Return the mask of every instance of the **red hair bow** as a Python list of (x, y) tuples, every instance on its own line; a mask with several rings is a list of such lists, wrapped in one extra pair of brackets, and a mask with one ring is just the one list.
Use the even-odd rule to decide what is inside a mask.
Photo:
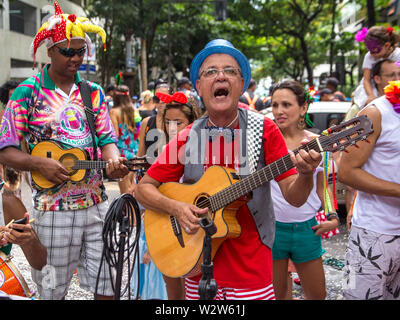
[(386, 29), (389, 35), (391, 35), (394, 30), (392, 27), (387, 27), (387, 29)]
[(167, 93), (156, 92), (156, 96), (164, 103), (168, 103), (166, 104), (173, 102), (173, 101), (178, 103), (185, 104), (187, 103), (187, 96), (182, 92), (178, 91), (172, 95), (166, 94)]

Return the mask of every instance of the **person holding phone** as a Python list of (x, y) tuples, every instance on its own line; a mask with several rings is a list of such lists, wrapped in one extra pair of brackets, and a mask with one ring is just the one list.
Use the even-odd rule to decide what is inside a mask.
[(29, 213), (26, 212), (23, 218), (14, 221), (8, 227), (9, 221), (7, 221), (7, 226), (0, 226), (0, 251), (7, 255), (10, 253), (12, 244), (15, 244), (20, 246), (27, 260), (31, 267), (37, 270), (41, 270), (46, 265), (47, 255), (47, 250), (41, 243), (29, 220)]

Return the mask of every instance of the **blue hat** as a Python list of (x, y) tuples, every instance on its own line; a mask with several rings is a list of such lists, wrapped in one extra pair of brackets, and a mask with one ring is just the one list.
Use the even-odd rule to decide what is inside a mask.
[(249, 83), (251, 79), (251, 71), (249, 63), (245, 55), (234, 47), (230, 42), (224, 39), (216, 39), (210, 41), (195, 57), (192, 62), (190, 68), (190, 78), (193, 86), (197, 92), (196, 82), (199, 76), (199, 71), (202, 64), (205, 59), (209, 56), (216, 53), (222, 53), (231, 55), (232, 57), (236, 59), (241, 69), (242, 74), (244, 81), (243, 94), (248, 87)]

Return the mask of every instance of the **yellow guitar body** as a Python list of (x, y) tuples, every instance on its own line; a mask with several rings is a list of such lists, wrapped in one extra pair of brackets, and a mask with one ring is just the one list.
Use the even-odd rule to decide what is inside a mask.
[[(172, 277), (189, 277), (197, 275), (201, 272), (201, 268), (203, 249), (203, 242), (205, 233), (202, 228), (195, 234), (188, 234), (182, 229), (184, 248), (180, 245), (177, 238), (174, 233), (169, 215), (165, 213), (146, 210), (144, 216), (144, 224), (146, 240), (151, 257), (157, 268), (165, 275)], [(215, 166), (211, 166), (197, 183), (189, 185), (172, 182), (163, 184), (159, 187), (159, 191), (164, 195), (170, 198), (187, 203), (195, 204), (230, 186), (238, 180), (235, 170), (223, 167)], [(237, 210), (249, 200), (241, 198), (215, 213), (214, 218), (214, 222), (217, 228), (217, 232), (212, 237), (212, 259), (219, 248), (226, 238), (238, 237), (241, 232), (241, 228), (236, 218)]]
[[(50, 141), (43, 141), (38, 144), (32, 149), (31, 155), (40, 157), (51, 158), (58, 161), (62, 163), (65, 168), (69, 171), (70, 175), (70, 180), (74, 182), (78, 182), (84, 179), (87, 172), (84, 169), (80, 170), (75, 170), (71, 168), (75, 163), (76, 160), (87, 160), (87, 155), (85, 151), (78, 148), (73, 148), (65, 150), (60, 147), (57, 143)], [(38, 171), (32, 171), (31, 174), (33, 182), (40, 188), (45, 189), (51, 188), (55, 186), (55, 184), (49, 181)]]

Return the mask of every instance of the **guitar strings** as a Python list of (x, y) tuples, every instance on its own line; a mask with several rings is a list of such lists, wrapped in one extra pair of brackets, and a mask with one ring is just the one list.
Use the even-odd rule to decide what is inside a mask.
[[(86, 169), (100, 169), (105, 168), (105, 167), (108, 162), (109, 161), (105, 161), (83, 160), (76, 160), (72, 168), (77, 170)], [(139, 167), (147, 165), (144, 163), (140, 163), (140, 162), (135, 164), (135, 159), (135, 158), (132, 159), (127, 162), (133, 162), (133, 167), (134, 166), (138, 166)], [(141, 161), (141, 159), (136, 159), (137, 160)], [(129, 165), (127, 166), (132, 165), (132, 164), (127, 164)]]
[[(210, 208), (213, 212), (218, 210), (228, 204), (232, 202), (231, 199), (235, 198), (236, 200), (250, 191), (269, 181), (294, 167), (294, 166), (290, 160), (290, 155), (288, 154), (283, 157), (273, 162), (229, 187), (216, 193), (209, 198), (203, 200), (196, 205), (201, 208)], [(299, 147), (292, 152), (296, 154), (302, 149), (306, 149), (310, 152), (310, 148), (319, 151), (319, 147), (316, 138), (306, 145)], [(323, 136), (320, 136), (320, 144), (323, 145), (327, 137)], [(269, 178), (267, 170), (269, 170), (270, 176)], [(265, 175), (263, 180), (261, 174)]]

